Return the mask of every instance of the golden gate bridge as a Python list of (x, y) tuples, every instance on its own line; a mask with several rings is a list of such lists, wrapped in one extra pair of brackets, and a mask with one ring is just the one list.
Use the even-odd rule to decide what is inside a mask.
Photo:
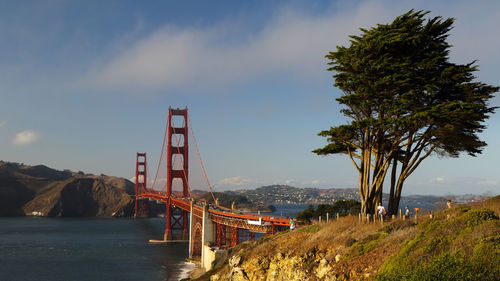
[[(189, 258), (201, 261), (201, 266), (209, 271), (212, 262), (220, 251), (237, 245), (242, 242), (255, 239), (255, 233), (270, 235), (289, 228), (289, 220), (285, 218), (244, 212), (219, 205), (208, 179), (199, 151), (189, 117), (187, 107), (183, 109), (173, 109), (169, 107), (168, 119), (163, 139), (162, 150), (155, 177), (151, 185), (148, 180), (148, 170), (146, 153), (137, 153), (136, 158), (135, 193), (135, 217), (146, 216), (146, 203), (147, 199), (162, 202), (166, 205), (165, 218), (166, 224), (163, 242), (189, 241)], [(215, 204), (209, 204), (204, 200), (197, 199), (192, 194), (188, 178), (189, 173), (188, 156), (189, 151), (188, 140), (188, 130), (191, 133), (206, 183)], [(158, 179), (162, 164), (166, 160), (166, 182)], [(174, 117), (182, 119), (182, 126), (178, 127), (174, 126)], [(183, 189), (179, 191), (173, 190), (174, 182), (181, 183)], [(165, 182), (161, 187), (156, 185)], [(165, 153), (165, 143), (167, 144)]]

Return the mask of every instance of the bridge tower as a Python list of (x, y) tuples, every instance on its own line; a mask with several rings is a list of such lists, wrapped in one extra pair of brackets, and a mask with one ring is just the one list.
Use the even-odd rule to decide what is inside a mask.
[(146, 202), (144, 199), (139, 201), (136, 196), (146, 191), (147, 185), (147, 162), (146, 153), (137, 153), (136, 158), (136, 163), (135, 186), (135, 206), (134, 217), (141, 216), (146, 216)]
[[(188, 240), (188, 212), (172, 205), (170, 198), (173, 195), (177, 197), (189, 198), (188, 183), (188, 111), (186, 106), (185, 109), (173, 109), (169, 107), (168, 125), (167, 160), (167, 189), (166, 194), (169, 199), (166, 205), (166, 228), (164, 236), (164, 240), (170, 240), (174, 239), (179, 240)], [(173, 194), (172, 186), (174, 179), (182, 182), (182, 193)], [(183, 127), (174, 127), (173, 118), (175, 116), (181, 116), (183, 121)], [(178, 159), (182, 159), (182, 168), (177, 170), (174, 166), (174, 155), (179, 155)], [(178, 140), (174, 147), (172, 137)], [(183, 146), (179, 143), (181, 135), (183, 140)]]

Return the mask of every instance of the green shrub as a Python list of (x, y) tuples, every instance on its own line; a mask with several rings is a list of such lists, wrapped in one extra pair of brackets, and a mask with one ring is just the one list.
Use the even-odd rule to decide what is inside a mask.
[[(500, 222), (491, 210), (465, 208), (463, 207), (445, 211), (444, 214), (451, 214), (451, 218), (436, 219), (430, 220), (418, 226), (421, 230), (413, 239), (404, 243), (398, 252), (388, 259), (377, 276), (375, 280), (424, 280), (458, 280), (462, 281), (473, 280), (497, 280), (500, 275)], [(391, 231), (391, 227), (385, 231)]]
[(369, 235), (358, 242), (353, 244), (349, 251), (346, 255), (346, 257), (353, 257), (361, 255), (374, 249), (379, 243), (382, 240), (389, 234), (385, 233), (375, 233)]
[(493, 211), (485, 209), (473, 209), (469, 211), (463, 216), (463, 221), (468, 225), (466, 226), (473, 227), (479, 225), (487, 221), (496, 219), (496, 217)]

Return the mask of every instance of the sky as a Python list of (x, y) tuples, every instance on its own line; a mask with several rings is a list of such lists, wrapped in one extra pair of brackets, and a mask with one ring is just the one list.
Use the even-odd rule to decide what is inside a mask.
[[(162, 140), (169, 107), (187, 107), (208, 177), (215, 190), (251, 188), (272, 184), (287, 184), (298, 187), (343, 188), (357, 187), (357, 172), (348, 158), (342, 155), (320, 157), (310, 152), (326, 144), (317, 132), (346, 122), (335, 99), (341, 95), (328, 71), (324, 56), (339, 45), (348, 45), (348, 35), (360, 33), (359, 29), (389, 23), (397, 16), (411, 9), (431, 11), (430, 16), (452, 17), (456, 19), (448, 41), (453, 45), (449, 60), (456, 63), (476, 62), (479, 66), (478, 81), (500, 86), (500, 36), (500, 1), (249, 1), (28, 1), (1, 1), (0, 23), (0, 160), (31, 164), (42, 164), (55, 168), (132, 178), (135, 172), (135, 152), (147, 152), (150, 172), (156, 170), (161, 152)], [(480, 137), (489, 144), (478, 157), (462, 155), (457, 159), (430, 157), (407, 179), (403, 194), (500, 194), (500, 112), (486, 121), (487, 129)], [(191, 186), (202, 186), (204, 178), (199, 168), (190, 169)], [(197, 161), (191, 144), (190, 163)], [(490, 105), (500, 106), (498, 93)]]

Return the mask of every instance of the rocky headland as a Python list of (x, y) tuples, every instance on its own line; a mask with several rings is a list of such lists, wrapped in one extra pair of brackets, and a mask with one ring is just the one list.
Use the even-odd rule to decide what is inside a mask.
[(31, 166), (0, 161), (0, 216), (22, 216), (26, 215), (49, 216), (53, 217), (58, 216), (87, 216), (130, 216), (133, 212), (133, 183), (123, 178), (100, 175), (102, 176), (89, 175), (82, 172), (75, 173), (68, 170), (62, 171), (52, 169), (43, 165)]
[(280, 233), (271, 237), (264, 237), (256, 241), (243, 243), (230, 250), (226, 258), (219, 260), (212, 270), (200, 276), (192, 276), (192, 280), (220, 281), (224, 280), (245, 281), (256, 280), (281, 281), (316, 280), (455, 280), (496, 280), (500, 274), (500, 195), (481, 203), (462, 205), (436, 213), (430, 218), (429, 214), (420, 217), (418, 221), (413, 218), (405, 220), (396, 220), (392, 222), (374, 223), (360, 222), (357, 216), (348, 216), (332, 222), (308, 226)]

